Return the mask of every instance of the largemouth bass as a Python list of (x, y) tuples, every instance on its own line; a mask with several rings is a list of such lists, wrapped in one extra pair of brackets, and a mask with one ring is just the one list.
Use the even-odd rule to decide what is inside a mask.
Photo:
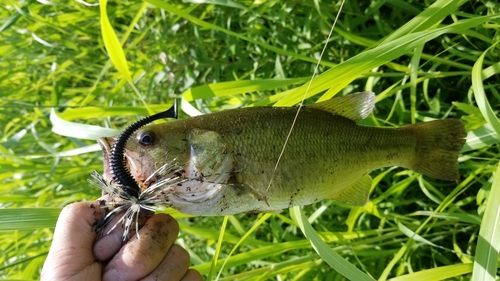
[[(299, 113), (283, 154), (276, 168), (277, 162), (298, 108), (254, 107), (230, 110), (140, 128), (132, 133), (125, 146), (125, 157), (128, 169), (140, 188), (139, 195), (133, 198), (142, 208), (151, 209), (154, 204), (171, 207), (187, 214), (207, 216), (227, 215), (248, 212), (271, 212), (298, 205), (306, 205), (329, 198), (344, 203), (357, 206), (363, 205), (367, 202), (372, 181), (369, 173), (375, 169), (391, 166), (401, 166), (434, 178), (451, 181), (459, 180), (457, 164), (458, 154), (465, 142), (466, 132), (461, 120), (449, 119), (408, 125), (398, 128), (379, 128), (356, 125), (356, 122), (365, 118), (373, 111), (376, 96), (370, 92), (362, 92), (302, 107)], [(102, 185), (107, 185), (108, 192), (113, 193), (112, 167), (108, 164), (117, 138), (101, 138), (99, 142), (103, 150), (105, 161), (105, 175)], [(117, 206), (123, 205), (124, 196), (117, 196), (112, 203)]]

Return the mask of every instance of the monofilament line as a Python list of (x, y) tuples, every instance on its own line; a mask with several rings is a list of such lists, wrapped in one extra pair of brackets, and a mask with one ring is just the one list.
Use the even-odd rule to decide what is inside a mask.
[(339, 10), (335, 18), (323, 48), (321, 52), (314, 70), (305, 92), (304, 93), (300, 102), (295, 116), (292, 123), (279, 156), (272, 174), (266, 191), (268, 191), (273, 181), (274, 177), (283, 155), (290, 137), (297, 120), (299, 114), (304, 101), (310, 88), (314, 78), (316, 77), (321, 60), (328, 45), (328, 43), (333, 33), (334, 29), (339, 17), (344, 4), (345, 0), (342, 0)]

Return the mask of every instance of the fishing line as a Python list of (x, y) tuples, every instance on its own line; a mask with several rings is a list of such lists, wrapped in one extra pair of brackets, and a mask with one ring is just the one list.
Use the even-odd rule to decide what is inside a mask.
[(298, 118), (298, 116), (303, 105), (305, 99), (313, 81), (317, 74), (320, 63), (326, 49), (329, 41), (332, 35), (337, 22), (343, 7), (345, 0), (342, 0), (338, 13), (337, 13), (331, 28), (328, 35), (324, 46), (321, 52), (314, 70), (305, 92), (304, 93), (300, 102), (295, 116), (293, 120), (292, 124), (288, 133), (281, 151), (270, 179), (266, 192), (268, 191), (273, 181), (274, 177), (283, 155), (294, 127)]

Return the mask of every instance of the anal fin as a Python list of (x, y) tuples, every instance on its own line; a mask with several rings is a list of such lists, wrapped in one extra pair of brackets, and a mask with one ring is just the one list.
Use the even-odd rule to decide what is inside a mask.
[(354, 206), (364, 206), (368, 202), (372, 183), (372, 178), (367, 174), (366, 174), (354, 183), (337, 193), (332, 196), (331, 199), (343, 203)]

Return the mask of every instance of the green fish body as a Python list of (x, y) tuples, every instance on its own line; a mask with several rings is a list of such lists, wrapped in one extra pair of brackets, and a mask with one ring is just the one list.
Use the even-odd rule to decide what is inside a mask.
[[(356, 125), (356, 122), (368, 116), (374, 107), (374, 93), (364, 92), (301, 107), (297, 116), (298, 108), (256, 107), (229, 110), (141, 128), (134, 133), (127, 143), (126, 154), (129, 169), (137, 181), (142, 184), (144, 190), (156, 183), (155, 202), (191, 215), (224, 215), (248, 212), (264, 212), (275, 211), (298, 205), (306, 205), (329, 198), (351, 205), (363, 205), (367, 202), (372, 181), (369, 174), (372, 170), (390, 166), (401, 166), (434, 178), (446, 180), (457, 180), (459, 176), (457, 165), (458, 154), (465, 142), (466, 132), (462, 123), (454, 118), (410, 125), (399, 128), (379, 128)], [(114, 139), (101, 139), (103, 150), (108, 153)], [(167, 181), (161, 186), (161, 181), (167, 174), (176, 181)], [(156, 172), (166, 163), (170, 163), (163, 173)], [(293, 129), (287, 137), (293, 123)]]

